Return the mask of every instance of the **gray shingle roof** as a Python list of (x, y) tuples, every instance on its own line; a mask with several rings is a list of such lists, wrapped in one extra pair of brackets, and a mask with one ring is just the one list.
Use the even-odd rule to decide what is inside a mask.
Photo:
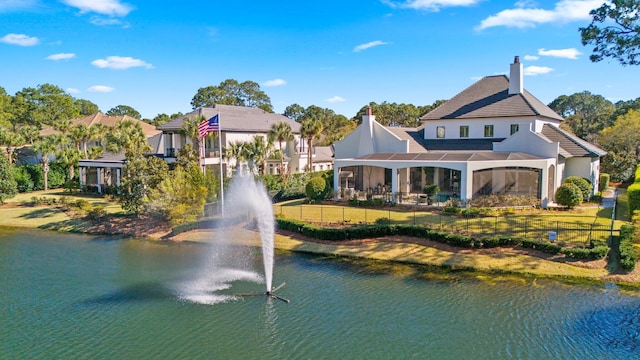
[(562, 121), (564, 119), (526, 90), (519, 94), (508, 95), (509, 79), (504, 75), (485, 77), (472, 85), (421, 118), (421, 120), (459, 119), (480, 118), (538, 116), (549, 118)]
[(552, 141), (560, 143), (561, 153), (564, 157), (597, 157), (606, 155), (606, 151), (586, 141), (555, 126), (545, 124), (543, 127), (541, 132), (543, 136)]
[(269, 113), (261, 109), (256, 108), (217, 104), (213, 107), (205, 107), (199, 108), (179, 118), (173, 120), (158, 127), (158, 129), (165, 131), (176, 131), (181, 129), (185, 119), (191, 117), (202, 116), (208, 119), (220, 113), (220, 128), (225, 132), (256, 132), (265, 133), (270, 131), (272, 125), (279, 122), (285, 122), (291, 126), (293, 133), (300, 133), (300, 124), (281, 114)]
[(430, 151), (484, 151), (493, 149), (493, 143), (502, 141), (505, 138), (490, 138), (468, 139), (424, 139), (424, 128), (412, 128), (390, 127), (385, 128), (403, 140), (409, 140), (409, 153), (418, 153)]

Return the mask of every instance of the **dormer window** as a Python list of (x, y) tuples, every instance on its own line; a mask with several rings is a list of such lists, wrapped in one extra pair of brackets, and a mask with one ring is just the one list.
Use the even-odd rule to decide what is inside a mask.
[(485, 125), (484, 128), (484, 137), (490, 138), (494, 136), (494, 126), (492, 125)]
[(438, 126), (436, 129), (436, 137), (439, 138), (445, 138), (445, 127), (443, 126)]
[(511, 124), (510, 129), (510, 135), (512, 135), (519, 131), (519, 125), (517, 124)]

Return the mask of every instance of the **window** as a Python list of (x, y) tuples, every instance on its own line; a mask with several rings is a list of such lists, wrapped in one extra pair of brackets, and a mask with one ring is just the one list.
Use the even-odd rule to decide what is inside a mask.
[(469, 136), (469, 127), (467, 126), (460, 126), (460, 138), (468, 138)]
[(493, 137), (494, 135), (494, 126), (492, 125), (485, 125), (484, 130), (484, 137)]
[(436, 134), (437, 138), (445, 138), (445, 127), (443, 126), (438, 126), (436, 130)]
[(519, 125), (517, 124), (511, 124), (510, 130), (510, 134), (512, 135), (517, 132), (518, 132), (519, 129)]

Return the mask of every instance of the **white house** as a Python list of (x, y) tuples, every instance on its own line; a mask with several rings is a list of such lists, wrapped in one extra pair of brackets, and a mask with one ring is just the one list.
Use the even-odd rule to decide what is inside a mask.
[(553, 202), (556, 189), (566, 177), (574, 175), (587, 178), (598, 189), (600, 157), (606, 153), (602, 149), (560, 129), (563, 118), (523, 88), (523, 67), (517, 56), (510, 68), (510, 76), (486, 76), (421, 118), (423, 124), (417, 128), (384, 127), (375, 121), (375, 116), (369, 111), (357, 129), (335, 145), (334, 174), (334, 189), (346, 188), (360, 190), (385, 188), (391, 192), (395, 200), (402, 193), (421, 193), (425, 185), (438, 184), (442, 193), (465, 201), (477, 196), (492, 194), (528, 195), (538, 197), (542, 208)]
[[(193, 140), (180, 133), (185, 119), (195, 117), (209, 119), (217, 114), (219, 118), (219, 124), (221, 136), (220, 140), (223, 150), (233, 143), (238, 142), (252, 142), (255, 136), (261, 136), (266, 140), (273, 125), (280, 122), (284, 122), (290, 126), (294, 137), (293, 141), (283, 141), (282, 146), (285, 164), (289, 172), (295, 173), (306, 171), (308, 152), (306, 141), (300, 135), (301, 124), (281, 114), (270, 113), (258, 108), (224, 105), (218, 104), (212, 107), (202, 107), (158, 127), (163, 132), (163, 142), (165, 146), (164, 156), (166, 161), (171, 162), (176, 161), (179, 150), (187, 144)], [(220, 164), (219, 143), (217, 137), (208, 136), (205, 138), (203, 166), (219, 168)], [(314, 149), (312, 156), (313, 167), (331, 169), (332, 159), (326, 156), (326, 148)], [(277, 174), (279, 171), (280, 159), (271, 157), (267, 162), (266, 174)], [(232, 169), (236, 167), (235, 159), (222, 158), (224, 173), (231, 177)], [(279, 149), (280, 143), (275, 139), (272, 150)]]

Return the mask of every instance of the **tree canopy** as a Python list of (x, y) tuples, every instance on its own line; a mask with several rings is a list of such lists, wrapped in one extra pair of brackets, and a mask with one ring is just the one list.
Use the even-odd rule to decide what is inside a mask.
[(607, 153), (602, 160), (602, 172), (609, 173), (613, 181), (625, 181), (633, 178), (637, 162), (638, 153), (640, 148), (640, 139), (638, 135), (640, 132), (640, 111), (631, 110), (625, 114), (619, 116), (613, 125), (602, 130), (598, 139), (598, 143)]
[(383, 102), (379, 104), (372, 102), (362, 107), (356, 115), (355, 117), (359, 125), (363, 115), (365, 115), (368, 107), (371, 107), (373, 113), (376, 117), (376, 121), (383, 125), (388, 126), (415, 127), (419, 126), (420, 124), (419, 118), (435, 108), (441, 104), (444, 100), (439, 100), (430, 105), (420, 106), (416, 106), (412, 104), (402, 104)]
[(590, 141), (595, 141), (600, 131), (614, 123), (613, 115), (616, 110), (616, 106), (602, 96), (593, 94), (588, 91), (584, 91), (567, 96), (562, 95), (553, 100), (548, 106), (566, 119), (561, 126), (563, 129), (567, 130), (581, 138)]
[(119, 105), (107, 111), (105, 114), (111, 116), (119, 116), (126, 115), (138, 120), (142, 118), (141, 114), (136, 110), (133, 107), (125, 105)]
[(210, 86), (199, 88), (192, 100), (191, 104), (194, 109), (201, 107), (210, 107), (216, 104), (231, 105), (259, 108), (268, 112), (273, 112), (270, 98), (265, 92), (261, 90), (258, 83), (251, 81), (245, 81), (241, 83), (233, 79), (228, 79), (215, 86)]
[(640, 1), (630, 0), (611, 0), (603, 3), (599, 8), (590, 11), (592, 19), (591, 25), (579, 29), (583, 45), (594, 45), (593, 52), (589, 59), (593, 62), (598, 62), (606, 58), (612, 58), (618, 60), (621, 65), (640, 65)]

